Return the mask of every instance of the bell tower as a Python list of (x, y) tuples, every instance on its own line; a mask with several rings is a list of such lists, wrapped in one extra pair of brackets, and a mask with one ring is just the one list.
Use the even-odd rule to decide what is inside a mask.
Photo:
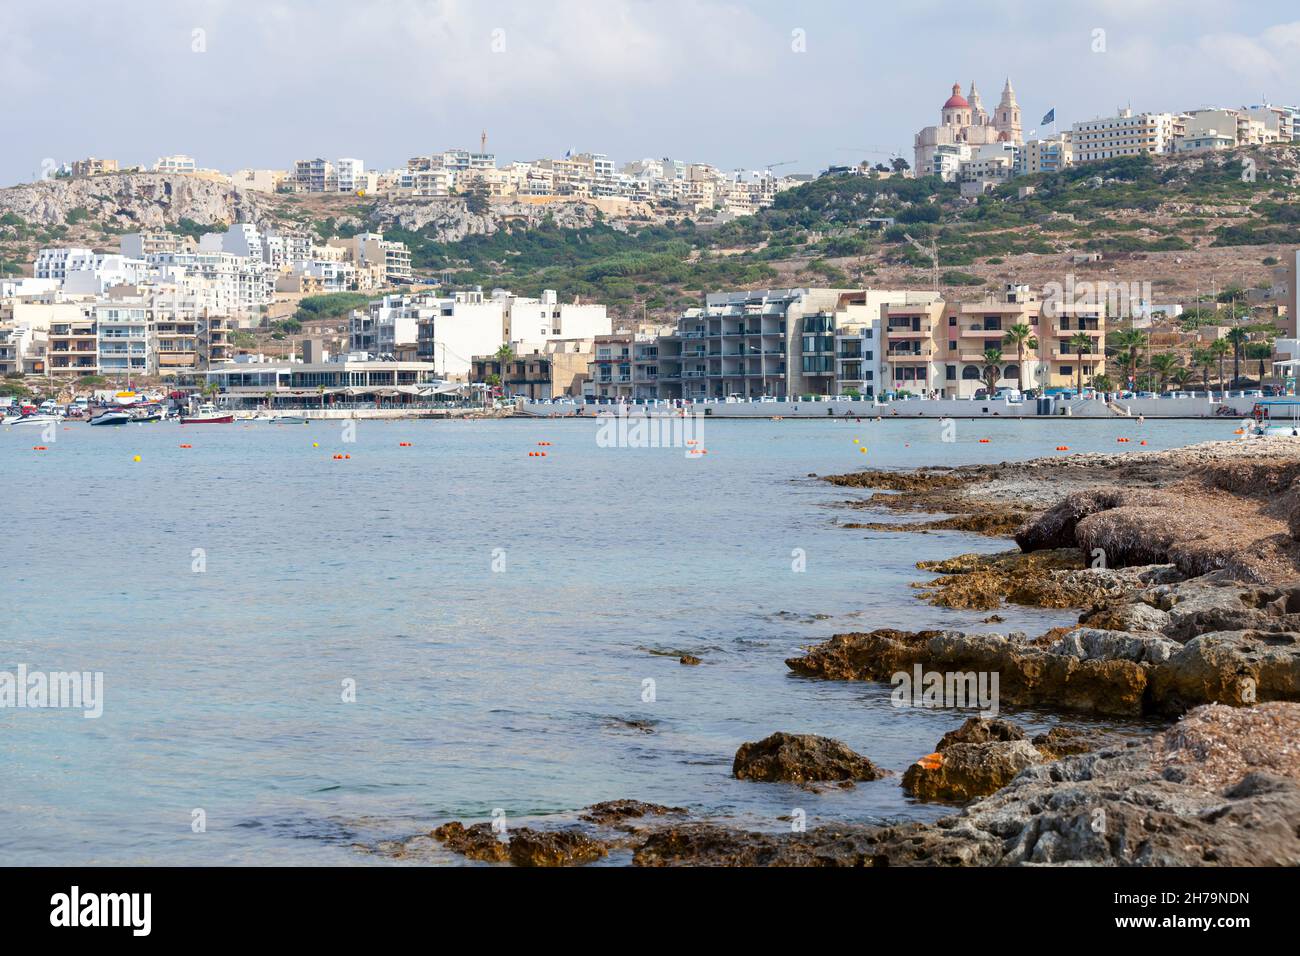
[(994, 126), (1001, 134), (1005, 134), (1005, 140), (1015, 144), (1023, 143), (1022, 132), (1021, 111), (1016, 100), (1015, 93), (1009, 78), (1007, 78), (1000, 101), (995, 113)]

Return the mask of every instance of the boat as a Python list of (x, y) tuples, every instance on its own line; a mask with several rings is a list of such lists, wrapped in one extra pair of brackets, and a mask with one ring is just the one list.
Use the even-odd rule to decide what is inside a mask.
[(291, 415), (279, 415), (271, 418), (270, 421), (276, 424), (307, 424), (308, 420), (304, 417)]
[(200, 405), (197, 412), (189, 415), (182, 415), (180, 424), (200, 424), (209, 423), (213, 424), (224, 423), (233, 423), (235, 419), (233, 412), (219, 411), (211, 402)]
[[(1293, 399), (1281, 399), (1256, 403), (1250, 417), (1255, 421), (1249, 433), (1259, 436), (1277, 436), (1300, 437), (1300, 401)], [(1286, 413), (1290, 416), (1288, 420), (1278, 413)]]
[(146, 407), (138, 407), (132, 412), (130, 421), (138, 423), (156, 422), (164, 420), (167, 416), (166, 411), (159, 406), (150, 406)]
[(62, 421), (61, 417), (56, 415), (41, 413), (36, 413), (12, 418), (6, 418), (3, 424), (10, 425), (38, 425), (57, 424)]
[(96, 426), (122, 425), (130, 423), (133, 419), (131, 413), (124, 411), (106, 411), (91, 419), (89, 425)]

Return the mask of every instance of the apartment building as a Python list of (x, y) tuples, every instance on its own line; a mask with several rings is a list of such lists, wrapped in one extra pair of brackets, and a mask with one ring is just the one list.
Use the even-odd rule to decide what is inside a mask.
[(70, 294), (97, 295), (113, 285), (138, 283), (146, 279), (149, 265), (146, 261), (117, 254), (96, 253), (87, 248), (64, 247), (60, 248), (44, 248), (39, 250), (33, 268), (35, 278), (59, 281), (62, 290)]
[(381, 233), (361, 233), (347, 239), (330, 239), (327, 245), (343, 249), (348, 260), (360, 266), (376, 266), (382, 283), (390, 285), (412, 282), (411, 254), (404, 243), (384, 240)]
[(99, 371), (98, 355), (99, 351), (98, 337), (95, 319), (90, 314), (78, 317), (59, 319), (51, 323), (48, 337), (47, 360), (48, 373), (52, 375), (75, 376), (96, 375)]
[(590, 339), (613, 332), (605, 305), (594, 303), (559, 303), (556, 290), (544, 290), (540, 298), (519, 297), (505, 290), (499, 294), (505, 303), (505, 339), (520, 351), (555, 340)]
[[(940, 301), (884, 307), (884, 373), (888, 390), (950, 398), (968, 398), (987, 384), (986, 371), (995, 366), (994, 382), (999, 386), (1034, 388), (1067, 388), (1075, 385), (1081, 366), (1084, 383), (1104, 371), (1105, 303), (1043, 302), (1026, 286), (1008, 284), (1001, 297), (991, 295), (977, 302)], [(1026, 325), (1038, 345), (1019, 356), (1014, 346), (1006, 343), (1007, 333), (1015, 326)], [(1094, 343), (1085, 349), (1072, 346), (1070, 340), (1082, 331)], [(990, 348), (1001, 353), (999, 360), (991, 364), (986, 353)]]
[(516, 352), (511, 360), (504, 364), (496, 354), (474, 356), (471, 381), (485, 382), (494, 375), (505, 393), (539, 400), (582, 395), (593, 357), (593, 340), (589, 338), (553, 339), (538, 347), (522, 353)]
[(298, 190), (304, 192), (335, 192), (339, 190), (337, 174), (334, 164), (319, 157), (312, 159), (294, 161), (293, 182)]
[(22, 324), (4, 323), (0, 325), (0, 375), (27, 374), (42, 374), (46, 369), (48, 341), (48, 332), (43, 329), (36, 329)]
[(95, 304), (93, 311), (97, 334), (97, 358), (100, 375), (145, 376), (154, 374), (157, 369), (157, 354), (147, 306), (142, 301)]
[(1074, 164), (1074, 146), (1071, 131), (1065, 131), (1053, 137), (1028, 141), (1016, 151), (1014, 175), (1021, 176), (1043, 173), (1056, 173)]
[(463, 380), (472, 372), (474, 357), (493, 354), (504, 342), (506, 300), (502, 297), (486, 298), (479, 288), (441, 296), (429, 293), (386, 296), (351, 314), (349, 326), (349, 347), (352, 352), (385, 355), (406, 352), (413, 343), (418, 360), (434, 364), (445, 378)]
[(1123, 108), (1113, 117), (1096, 119), (1073, 124), (1071, 134), (1076, 162), (1085, 162), (1119, 157), (1172, 152), (1176, 138), (1185, 134), (1185, 119), (1179, 115), (1168, 113), (1148, 113), (1134, 114), (1130, 108)]

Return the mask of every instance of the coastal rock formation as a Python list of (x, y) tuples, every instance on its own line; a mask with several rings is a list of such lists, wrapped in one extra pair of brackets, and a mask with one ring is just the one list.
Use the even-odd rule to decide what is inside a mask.
[[(491, 823), (478, 823), (466, 828), (463, 824), (453, 821), (434, 830), (431, 835), (450, 849), (472, 859), (490, 862), (508, 862), (518, 866), (566, 866), (591, 862), (608, 854), (608, 845), (574, 829), (556, 830), (540, 830), (529, 828), (513, 829), (504, 834), (493, 832)], [(508, 842), (502, 842), (501, 837), (506, 835)]]
[(1150, 583), (1152, 572), (1145, 569), (1115, 569), (1087, 567), (1076, 549), (1056, 549), (1026, 554), (1014, 551), (991, 554), (964, 554), (946, 560), (918, 562), (918, 569), (940, 573), (941, 577), (915, 585), (923, 598), (938, 606), (978, 610), (996, 609), (1006, 603), (1028, 606), (1054, 608), (1077, 607), (1120, 597)]
[(681, 807), (672, 807), (633, 800), (623, 799), (602, 802), (589, 807), (580, 815), (580, 819), (592, 823), (611, 826), (626, 823), (630, 820), (671, 815), (683, 815), (687, 813), (686, 809)]
[(1022, 740), (995, 740), (978, 743), (955, 743), (911, 765), (903, 776), (902, 785), (905, 791), (921, 801), (966, 802), (995, 792), (1005, 786), (1023, 770), (1045, 759), (1029, 741)]
[(869, 781), (878, 779), (888, 773), (838, 740), (814, 735), (802, 735), (778, 732), (760, 741), (743, 744), (736, 753), (733, 764), (733, 774), (736, 778), (759, 781), (803, 783), (825, 781)]
[(918, 664), (925, 671), (998, 674), (998, 693), (1001, 706), (1049, 706), (1058, 709), (1104, 714), (1136, 716), (1143, 713), (1150, 667), (1129, 660), (1090, 660), (1054, 652), (1028, 641), (1023, 635), (969, 634), (953, 631), (906, 632), (893, 630), (835, 635), (828, 641), (811, 649), (805, 656), (786, 660), (787, 667), (799, 674), (837, 679), (891, 681), (898, 672), (908, 673)]
[(1244, 631), (1213, 632), (1192, 638), (1163, 666), (1155, 669), (1152, 684), (1152, 697), (1156, 710), (1166, 714), (1177, 714), (1190, 707), (1208, 701), (1244, 706), (1261, 701), (1300, 700), (1300, 633)]
[(792, 866), (960, 866), (1093, 864), (1131, 866), (1300, 865), (1300, 704), (1266, 704), (1250, 708), (1201, 707), (1167, 732), (1147, 741), (1026, 767), (1003, 789), (934, 824), (828, 827), (787, 834), (739, 832), (711, 824), (693, 824), (656, 831), (634, 852), (637, 865)]

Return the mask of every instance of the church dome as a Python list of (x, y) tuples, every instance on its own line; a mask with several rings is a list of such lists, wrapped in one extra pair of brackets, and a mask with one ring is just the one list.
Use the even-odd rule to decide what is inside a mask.
[(953, 109), (969, 109), (970, 105), (966, 99), (961, 95), (960, 83), (954, 83), (952, 90), (952, 94), (942, 107), (944, 110)]

